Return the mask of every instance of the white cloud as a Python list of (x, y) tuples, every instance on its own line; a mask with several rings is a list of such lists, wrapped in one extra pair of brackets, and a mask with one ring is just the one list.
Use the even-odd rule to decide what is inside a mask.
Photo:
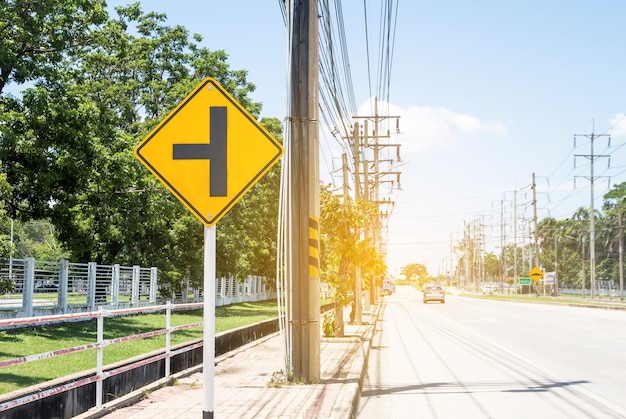
[(613, 137), (622, 137), (626, 136), (626, 115), (623, 113), (617, 113), (614, 117), (610, 119), (611, 126), (610, 133)]
[[(404, 152), (414, 152), (434, 148), (451, 147), (461, 140), (463, 136), (481, 134), (490, 134), (501, 135), (507, 132), (506, 126), (501, 123), (486, 123), (471, 115), (457, 113), (445, 108), (439, 107), (435, 108), (426, 106), (412, 106), (406, 109), (379, 101), (378, 108), (381, 114), (396, 115), (401, 116), (399, 125), (401, 133), (398, 140), (402, 143)], [(358, 111), (362, 115), (371, 113), (369, 103), (364, 103)], [(396, 129), (394, 125), (392, 132)]]

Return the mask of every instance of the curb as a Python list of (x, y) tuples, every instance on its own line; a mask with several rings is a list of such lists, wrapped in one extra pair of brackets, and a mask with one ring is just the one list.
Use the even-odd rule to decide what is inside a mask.
[[(358, 410), (363, 382), (367, 371), (368, 361), (377, 322), (386, 303), (384, 298), (375, 307), (370, 316), (369, 324), (364, 324), (362, 329), (354, 336), (348, 337), (343, 341), (353, 343), (354, 353), (353, 358), (349, 365), (349, 369), (333, 406), (329, 418), (334, 419), (356, 418)], [(143, 400), (147, 395), (180, 379), (201, 371), (204, 365), (200, 364), (162, 379), (110, 402), (104, 404), (98, 409), (94, 408), (74, 417), (78, 419), (92, 419), (101, 418), (118, 409), (131, 406)], [(281, 332), (275, 332), (260, 339), (249, 343), (215, 358), (216, 364), (278, 335)]]
[(147, 395), (167, 385), (173, 380), (178, 380), (194, 373), (197, 369), (201, 369), (201, 365), (200, 367), (196, 367), (174, 374), (167, 378), (163, 378), (150, 384), (150, 385), (134, 391), (113, 401), (103, 404), (101, 408), (93, 408), (77, 416), (74, 416), (73, 419), (95, 419), (103, 417), (118, 409), (131, 406), (141, 401), (147, 397)]
[(600, 309), (609, 310), (626, 311), (626, 303), (622, 302), (614, 301), (613, 302), (609, 301), (606, 302), (589, 300), (589, 303), (585, 304), (573, 301), (561, 301), (557, 300), (551, 301), (538, 301), (530, 299), (526, 300), (525, 299), (501, 298), (487, 298), (477, 295), (468, 293), (458, 295), (461, 297), (479, 299), (491, 301), (512, 302), (516, 302), (530, 304), (541, 304), (561, 306), (567, 306), (583, 308)]
[(346, 378), (339, 395), (333, 407), (330, 419), (335, 419), (356, 418), (357, 413), (360, 400), (360, 396), (364, 379), (367, 369), (369, 356), (371, 348), (374, 333), (382, 308), (385, 303), (384, 297), (376, 307), (371, 319), (371, 323), (367, 328), (362, 338), (362, 342), (360, 348), (357, 352), (351, 365), (350, 370)]
[[(123, 408), (131, 406), (145, 399), (147, 395), (163, 387), (170, 385), (169, 383), (202, 371), (203, 363), (163, 378), (148, 385), (107, 403), (103, 404), (101, 408), (93, 408), (77, 416), (72, 417), (75, 419), (96, 419), (101, 418), (114, 411)], [(233, 356), (242, 351), (260, 344), (272, 338), (281, 332), (275, 332), (226, 353), (215, 358), (215, 363), (217, 364)]]

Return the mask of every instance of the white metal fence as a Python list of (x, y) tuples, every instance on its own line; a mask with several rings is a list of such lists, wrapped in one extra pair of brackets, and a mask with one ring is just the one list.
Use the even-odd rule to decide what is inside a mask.
[(0, 270), (1, 277), (12, 279), (14, 287), (13, 291), (0, 300), (0, 318), (15, 317), (30, 317), (39, 315), (63, 314), (90, 311), (96, 311), (98, 306), (107, 306), (112, 309), (157, 305), (157, 268), (127, 267), (116, 265), (99, 265), (94, 262), (84, 263), (73, 263), (63, 260), (57, 262), (41, 261), (30, 258), (4, 261)]
[[(33, 258), (0, 260), (0, 278), (10, 278), (14, 286), (13, 292), (0, 297), (0, 319), (65, 314), (96, 311), (99, 306), (103, 306), (108, 310), (154, 306), (162, 303), (166, 300), (178, 303), (195, 303), (203, 301), (202, 290), (185, 287), (180, 293), (166, 288), (159, 290), (157, 267), (146, 268), (138, 266), (127, 267), (118, 265), (99, 265), (94, 262), (84, 263), (73, 263), (63, 260), (56, 262), (40, 261)], [(236, 303), (262, 301), (276, 298), (276, 292), (267, 285), (264, 277), (250, 276), (242, 281), (232, 278), (216, 278), (216, 306), (228, 305)], [(160, 302), (159, 295), (165, 296)]]
[[(620, 292), (619, 283), (612, 281), (596, 281), (596, 286), (594, 292), (594, 296), (600, 297), (615, 298), (617, 299), (620, 298)], [(583, 288), (573, 288), (563, 287), (561, 291), (563, 295), (564, 294), (578, 295), (582, 295), (591, 296), (591, 287), (587, 283), (583, 294)]]
[[(95, 382), (96, 386), (95, 403), (97, 408), (102, 407), (103, 397), (103, 381), (107, 378), (121, 373), (131, 368), (136, 368), (163, 359), (165, 360), (165, 377), (170, 377), (170, 359), (179, 353), (201, 347), (201, 343), (190, 345), (175, 351), (171, 349), (170, 336), (172, 332), (189, 328), (203, 326), (202, 322), (193, 323), (172, 327), (170, 321), (172, 309), (197, 309), (202, 308), (202, 304), (193, 304), (171, 305), (168, 301), (166, 305), (144, 308), (140, 308), (110, 311), (103, 310), (102, 306), (96, 311), (76, 314), (60, 315), (36, 318), (21, 318), (9, 320), (0, 320), (0, 328), (20, 326), (34, 326), (38, 324), (53, 323), (61, 321), (82, 320), (93, 318), (97, 318), (97, 341), (83, 345), (37, 354), (0, 361), (0, 369), (24, 363), (36, 361), (92, 349), (97, 349), (96, 366), (96, 374), (76, 381), (33, 394), (26, 395), (4, 402), (0, 402), (0, 417), (3, 417), (2, 412), (36, 400)], [(159, 335), (166, 335), (164, 352), (135, 363), (131, 365), (105, 371), (103, 361), (103, 350), (106, 346), (133, 340), (152, 337)], [(166, 320), (164, 329), (134, 335), (119, 337), (108, 340), (104, 340), (104, 317), (114, 315), (126, 315), (153, 312), (157, 310), (165, 311)]]
[(235, 278), (216, 278), (216, 306), (228, 305), (237, 303), (268, 300), (276, 298), (276, 292), (268, 287), (264, 277), (258, 276), (248, 276), (242, 283)]

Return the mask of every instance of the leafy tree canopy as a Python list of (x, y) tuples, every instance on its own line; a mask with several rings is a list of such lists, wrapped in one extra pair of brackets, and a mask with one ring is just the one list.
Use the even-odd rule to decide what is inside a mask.
[(414, 275), (420, 282), (425, 280), (428, 276), (427, 267), (422, 264), (414, 263), (405, 266), (401, 270), (401, 274), (404, 275), (407, 280), (410, 280), (414, 278)]
[[(142, 10), (138, 3), (116, 9), (117, 17), (109, 17), (103, 1), (75, 0), (11, 0), (0, 4), (0, 31), (3, 35), (0, 45), (0, 161), (4, 162), (2, 173), (11, 190), (2, 201), (8, 216), (26, 222), (33, 220), (50, 220), (55, 235), (73, 260), (160, 267), (163, 278), (176, 286), (184, 279), (200, 282), (202, 270), (202, 226), (133, 156), (133, 147), (206, 76), (215, 77), (255, 118), (260, 116), (261, 103), (253, 102), (248, 96), (256, 87), (247, 80), (247, 71), (230, 69), (225, 51), (212, 51), (201, 45), (201, 36), (189, 34), (185, 27), (168, 25), (165, 15)], [(222, 275), (270, 274), (274, 266), (279, 168), (275, 168), (241, 200), (218, 227), (219, 246), (217, 271)], [(19, 98), (1, 93), (8, 83), (25, 83)], [(280, 121), (266, 118), (263, 124), (278, 137), (281, 132)]]

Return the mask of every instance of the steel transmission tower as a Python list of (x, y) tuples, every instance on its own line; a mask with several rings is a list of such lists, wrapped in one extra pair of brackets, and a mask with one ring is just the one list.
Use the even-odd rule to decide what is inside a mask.
[(594, 134), (593, 132), (590, 134), (575, 134), (574, 138), (582, 136), (590, 139), (590, 154), (586, 155), (575, 155), (575, 157), (584, 157), (590, 160), (590, 176), (586, 178), (590, 180), (590, 203), (589, 218), (590, 228), (589, 233), (590, 245), (590, 276), (591, 298), (595, 298), (595, 236), (595, 224), (594, 193), (594, 184), (596, 177), (594, 174), (594, 160), (601, 158), (607, 158), (611, 156), (607, 155), (600, 155), (594, 154), (594, 141), (596, 138), (605, 136), (608, 137), (609, 144), (610, 146), (610, 135), (606, 134)]

